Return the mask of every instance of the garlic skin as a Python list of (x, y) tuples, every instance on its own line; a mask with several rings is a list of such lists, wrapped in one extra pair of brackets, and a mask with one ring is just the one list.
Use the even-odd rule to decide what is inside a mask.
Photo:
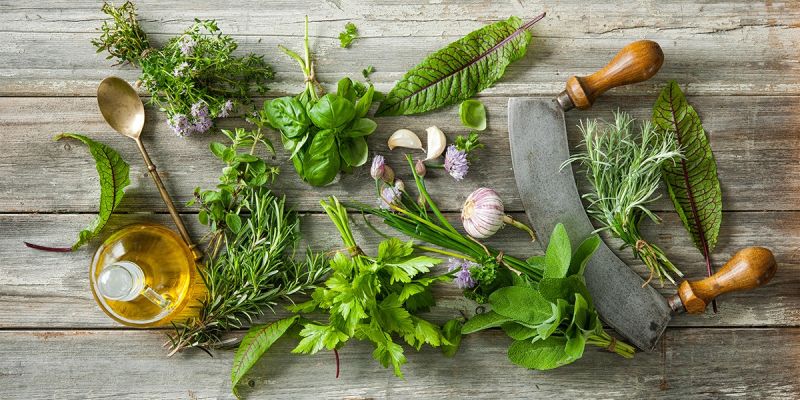
[(503, 227), (505, 215), (503, 203), (499, 196), (494, 190), (482, 187), (477, 189), (468, 196), (462, 208), (461, 216), (462, 224), (465, 230), (470, 236), (480, 239), (485, 239), (495, 234), (499, 229)]
[(432, 160), (439, 157), (444, 151), (446, 147), (446, 143), (447, 139), (443, 132), (436, 126), (432, 126), (426, 129), (427, 138), (427, 156), (424, 161)]
[(413, 132), (407, 129), (399, 129), (392, 134), (388, 140), (388, 146), (390, 150), (394, 150), (394, 148), (399, 147), (412, 149), (419, 150), (423, 150), (421, 141), (417, 135)]

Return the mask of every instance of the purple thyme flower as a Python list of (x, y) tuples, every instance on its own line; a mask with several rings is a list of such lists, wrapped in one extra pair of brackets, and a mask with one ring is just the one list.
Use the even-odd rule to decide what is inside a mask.
[(168, 123), (173, 130), (177, 135), (182, 137), (190, 135), (192, 133), (193, 127), (190, 123), (188, 118), (182, 114), (174, 114), (168, 121)]
[(227, 100), (223, 105), (222, 109), (221, 110), (218, 115), (220, 118), (224, 118), (228, 117), (230, 113), (233, 109), (234, 104), (231, 100)]
[(444, 168), (455, 180), (460, 181), (464, 178), (468, 171), (469, 165), (465, 152), (457, 149), (454, 145), (449, 145), (445, 155)]
[(211, 118), (207, 116), (195, 119), (195, 122), (193, 126), (195, 131), (198, 133), (204, 133), (211, 129), (213, 122)]
[(195, 40), (191, 38), (187, 37), (184, 37), (180, 42), (180, 50), (182, 54), (188, 56), (192, 55), (192, 53), (196, 44)]
[(380, 155), (375, 155), (373, 159), (372, 164), (370, 170), (370, 174), (374, 180), (382, 179), (385, 169), (385, 158)]
[(448, 272), (451, 272), (457, 269), (460, 269), (455, 273), (454, 282), (458, 288), (465, 289), (473, 288), (476, 285), (476, 281), (471, 276), (470, 268), (476, 266), (477, 264), (465, 260), (450, 258), (448, 266)]
[(207, 118), (209, 115), (209, 110), (207, 105), (204, 102), (200, 101), (192, 105), (191, 110), (191, 115), (196, 118), (199, 119)]
[(185, 70), (189, 68), (189, 64), (187, 62), (183, 62), (176, 67), (173, 73), (174, 77), (182, 77), (184, 74)]

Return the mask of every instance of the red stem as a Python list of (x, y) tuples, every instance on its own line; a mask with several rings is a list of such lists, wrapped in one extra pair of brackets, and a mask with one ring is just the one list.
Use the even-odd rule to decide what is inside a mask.
[(52, 247), (39, 245), (30, 243), (26, 241), (24, 241), (24, 243), (27, 247), (38, 250), (50, 252), (71, 252), (74, 250), (70, 247)]
[(333, 351), (335, 356), (336, 368), (336, 376), (335, 374), (336, 379), (338, 379), (340, 374), (340, 361), (339, 354), (337, 350), (338, 349), (333, 349)]

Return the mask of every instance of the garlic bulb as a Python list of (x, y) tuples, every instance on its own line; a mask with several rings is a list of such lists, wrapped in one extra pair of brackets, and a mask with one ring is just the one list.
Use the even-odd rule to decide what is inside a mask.
[(418, 136), (413, 132), (407, 129), (399, 129), (392, 134), (388, 140), (388, 146), (390, 150), (392, 150), (397, 147), (407, 148), (421, 150), (422, 148), (422, 144)]
[(424, 161), (432, 160), (439, 157), (444, 152), (446, 145), (446, 137), (443, 132), (437, 126), (432, 126), (426, 129), (427, 137), (427, 156)]
[(484, 239), (493, 235), (506, 224), (512, 225), (529, 233), (534, 241), (536, 238), (534, 232), (528, 227), (505, 214), (504, 210), (504, 206), (500, 197), (494, 190), (487, 188), (478, 188), (468, 196), (462, 208), (461, 216), (462, 224), (466, 232), (471, 236), (478, 239)]

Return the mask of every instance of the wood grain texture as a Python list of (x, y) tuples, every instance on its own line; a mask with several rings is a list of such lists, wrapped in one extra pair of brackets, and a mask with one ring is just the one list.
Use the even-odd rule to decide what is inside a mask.
[[(76, 131), (110, 144), (131, 164), (131, 184), (120, 207), (122, 211), (166, 211), (134, 145), (110, 129), (102, 119), (93, 98), (0, 98), (0, 134), (3, 150), (0, 154), (0, 212), (88, 212), (96, 210), (99, 187), (91, 158), (80, 145), (68, 142), (52, 142), (51, 137), (62, 131)], [(797, 210), (800, 202), (800, 130), (800, 96), (765, 96), (751, 97), (689, 96), (689, 100), (699, 112), (717, 160), (725, 210)], [(429, 169), (432, 193), (445, 210), (459, 210), (467, 195), (478, 186), (489, 185), (501, 194), (508, 210), (522, 211), (511, 166), (507, 127), (506, 98), (483, 98), (488, 114), (488, 127), (482, 136), (488, 147), (481, 150), (465, 181), (457, 184), (442, 170)], [(153, 159), (179, 209), (189, 200), (195, 187), (212, 187), (223, 165), (208, 150), (209, 140), (225, 140), (221, 135), (181, 138), (175, 136), (165, 122), (163, 114), (148, 108), (144, 139)], [(352, 198), (372, 197), (374, 187), (367, 168), (359, 168), (353, 175), (344, 175), (339, 183), (323, 188), (313, 188), (301, 182), (283, 150), (279, 148), (275, 160), (283, 170), (276, 186), (298, 210), (320, 211), (318, 200), (328, 195)], [(400, 178), (411, 179), (400, 150), (389, 153), (385, 142), (396, 129), (409, 128), (424, 136), (424, 129), (432, 125), (438, 125), (450, 139), (469, 131), (460, 124), (456, 106), (441, 111), (417, 116), (377, 118), (378, 130), (368, 138), (372, 152), (386, 155)], [(571, 111), (565, 115), (571, 143), (574, 147), (581, 136), (576, 126), (584, 118), (611, 118), (613, 109), (629, 110), (636, 118), (649, 118), (656, 96), (616, 96), (606, 93), (590, 111)], [(666, 196), (653, 207), (657, 210), (672, 210), (673, 206)], [(228, 120), (221, 123), (222, 127), (242, 126), (240, 120)], [(577, 179), (581, 192), (589, 189), (581, 176)]]
[[(499, 398), (564, 399), (587, 398), (620, 399), (640, 398), (657, 399), (714, 399), (726, 397), (793, 399), (800, 389), (800, 328), (782, 329), (670, 329), (666, 334), (667, 346), (659, 353), (637, 354), (630, 361), (596, 348), (588, 348), (582, 359), (571, 365), (547, 372), (529, 371), (511, 364), (505, 354), (509, 341), (499, 330), (465, 336), (460, 350), (454, 358), (443, 357), (439, 352), (427, 348), (418, 353), (406, 348), (405, 382), (395, 377), (371, 358), (372, 347), (364, 343), (349, 343), (340, 351), (342, 370), (340, 379), (334, 378), (334, 358), (328, 351), (310, 356), (290, 355), (291, 341), (278, 342), (243, 381), (242, 394), (250, 398), (332, 399), (441, 398), (495, 399)], [(45, 331), (0, 331), (3, 356), (0, 360), (0, 392), (28, 399), (145, 398), (196, 399), (232, 398), (227, 373), (232, 363), (233, 352), (228, 351), (215, 352), (214, 359), (198, 351), (166, 358), (160, 345), (163, 341), (162, 333), (150, 331)]]
[[(235, 36), (243, 50), (261, 53), (275, 68), (281, 81), (272, 86), (276, 94), (297, 93), (303, 80), (295, 64), (275, 48), (279, 43), (297, 48), (301, 42), (303, 13), (310, 14), (313, 49), (318, 59), (318, 79), (333, 84), (344, 74), (360, 77), (360, 71), (371, 63), (377, 71), (372, 77), (380, 90), (386, 90), (409, 69), (429, 53), (483, 25), (514, 15), (530, 18), (545, 10), (549, 16), (533, 28), (534, 39), (527, 57), (511, 65), (504, 79), (485, 93), (497, 95), (553, 94), (561, 90), (568, 75), (589, 75), (625, 44), (635, 39), (651, 39), (661, 43), (667, 60), (660, 76), (666, 79), (680, 77), (689, 94), (800, 94), (800, 54), (796, 45), (800, 40), (800, 2), (754, 2), (746, 0), (690, 3), (683, 1), (586, 3), (582, 0), (506, 2), (382, 2), (371, 4), (353, 0), (259, 2), (252, 0), (229, 7), (227, 3), (137, 1), (144, 28), (157, 44), (190, 25), (194, 18), (216, 18), (224, 32)], [(57, 1), (34, 5), (24, 2), (3, 1), (0, 6), (0, 56), (5, 60), (0, 67), (0, 95), (62, 96), (68, 95), (93, 96), (97, 82), (111, 73), (133, 80), (137, 73), (129, 68), (115, 68), (89, 44), (103, 20), (99, 2), (87, 0), (73, 2)], [(361, 37), (350, 49), (340, 49), (336, 35), (349, 20), (357, 24)], [(657, 94), (658, 81), (622, 89), (623, 94)]]
[[(25, 248), (20, 241), (27, 240), (47, 245), (62, 245), (70, 242), (82, 226), (92, 219), (93, 215), (0, 215), (0, 248), (4, 251), (0, 263), (0, 291), (0, 329), (21, 328), (102, 328), (121, 327), (100, 313), (88, 289), (88, 266), (97, 241), (74, 253), (46, 253)], [(713, 258), (717, 267), (721, 265), (738, 250), (753, 245), (766, 245), (775, 252), (779, 266), (778, 272), (770, 284), (763, 288), (748, 292), (737, 293), (721, 298), (721, 312), (716, 315), (708, 313), (701, 316), (679, 316), (671, 322), (671, 326), (800, 326), (800, 298), (797, 294), (800, 286), (800, 265), (796, 243), (800, 242), (800, 233), (796, 228), (800, 222), (800, 212), (782, 213), (737, 212), (726, 214), (718, 246)], [(643, 235), (659, 244), (675, 263), (694, 279), (704, 277), (705, 263), (686, 234), (676, 214), (667, 214), (662, 226), (645, 225)], [(305, 241), (317, 249), (326, 251), (341, 248), (342, 244), (334, 227), (324, 215), (313, 214), (303, 217), (302, 228)], [(439, 305), (432, 311), (431, 318), (441, 323), (461, 314), (472, 315), (477, 305), (464, 299), (459, 290), (448, 284), (435, 287)], [(508, 254), (525, 257), (542, 253), (538, 244), (531, 244), (523, 232), (508, 227), (486, 243), (504, 249)], [(139, 221), (156, 221), (171, 226), (168, 215), (129, 214), (113, 216), (103, 237), (124, 225)], [(369, 252), (374, 252), (380, 238), (370, 231), (359, 216), (353, 220), (355, 238)], [(609, 240), (612, 249), (643, 276), (647, 276), (647, 269), (633, 258), (629, 249), (618, 250), (619, 240)], [(199, 238), (205, 232), (192, 215), (185, 218), (192, 236)], [(674, 294), (677, 288), (664, 286), (663, 294)], [(515, 218), (524, 221), (525, 215), (515, 214)], [(386, 228), (383, 232), (394, 233)]]

